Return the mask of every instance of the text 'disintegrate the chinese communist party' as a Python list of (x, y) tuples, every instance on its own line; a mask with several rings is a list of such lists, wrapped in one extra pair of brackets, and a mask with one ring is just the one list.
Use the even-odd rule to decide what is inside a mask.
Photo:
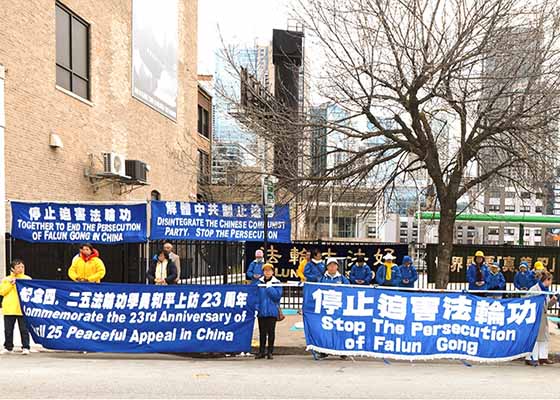
[(413, 360), (444, 358), (452, 358), (476, 361), (504, 361), (516, 359), (531, 352), (535, 343), (544, 306), (543, 296), (515, 299), (496, 299), (456, 293), (416, 293), (366, 288), (348, 287), (339, 285), (305, 284), (304, 289), (304, 324), (308, 349), (338, 355), (358, 355)]
[(49, 349), (100, 352), (250, 352), (257, 295), (257, 287), (249, 285), (183, 285), (167, 286), (120, 284), (79, 284), (68, 282), (33, 280), (18, 280), (16, 284), (23, 312), (31, 334), (35, 342)]

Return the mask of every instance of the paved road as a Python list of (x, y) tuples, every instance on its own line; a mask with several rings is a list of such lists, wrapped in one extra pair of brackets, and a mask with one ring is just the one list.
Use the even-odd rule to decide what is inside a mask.
[(258, 360), (237, 358), (217, 359), (199, 359), (168, 355), (109, 355), (66, 353), (35, 353), (28, 357), (18, 355), (0, 356), (0, 372), (3, 396), (10, 398), (48, 397), (53, 398), (177, 398), (185, 397), (208, 398), (442, 398), (559, 398), (559, 366), (531, 368), (517, 362), (499, 365), (474, 365), (470, 368), (458, 362), (419, 363), (397, 362), (386, 364), (382, 361), (365, 359), (343, 361), (335, 358), (318, 362), (303, 356), (280, 356), (273, 360)]

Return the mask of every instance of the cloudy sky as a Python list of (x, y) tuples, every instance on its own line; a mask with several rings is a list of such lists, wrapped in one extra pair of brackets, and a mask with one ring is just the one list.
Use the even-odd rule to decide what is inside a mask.
[(272, 40), (272, 29), (276, 28), (285, 29), (288, 23), (289, 13), (288, 0), (199, 0), (198, 41), (199, 48), (198, 52), (199, 74), (214, 74), (215, 51), (221, 47), (220, 32), (227, 44), (234, 44), (240, 46), (253, 45), (256, 39), (262, 42)]

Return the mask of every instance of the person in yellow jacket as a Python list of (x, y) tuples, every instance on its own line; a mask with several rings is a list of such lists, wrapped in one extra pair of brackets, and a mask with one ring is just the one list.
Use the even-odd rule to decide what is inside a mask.
[(80, 247), (80, 253), (79, 257), (75, 257), (68, 271), (68, 275), (74, 282), (82, 282), (99, 283), (104, 277), (106, 273), (106, 269), (104, 263), (99, 257), (99, 252), (90, 244), (82, 244)]
[(306, 250), (305, 256), (300, 258), (300, 262), (297, 271), (297, 275), (300, 279), (301, 282), (305, 282), (306, 280), (304, 272), (306, 264), (310, 262), (311, 256), (310, 252)]
[(3, 296), (2, 306), (2, 310), (4, 317), (4, 326), (5, 340), (4, 347), (0, 352), (0, 354), (12, 354), (14, 345), (13, 340), (14, 328), (17, 320), (20, 333), (22, 345), (22, 355), (29, 355), (30, 351), (30, 339), (28, 330), (24, 320), (15, 283), (17, 279), (32, 279), (25, 274), (25, 267), (23, 261), (14, 259), (10, 265), (11, 269), (11, 274), (2, 280), (0, 287), (0, 296)]

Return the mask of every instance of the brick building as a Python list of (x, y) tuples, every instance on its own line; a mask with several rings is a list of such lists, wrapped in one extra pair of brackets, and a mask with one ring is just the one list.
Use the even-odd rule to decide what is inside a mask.
[[(147, 200), (154, 198), (196, 201), (198, 189), (198, 165), (199, 147), (209, 154), (208, 138), (201, 138), (197, 128), (199, 91), (197, 77), (197, 1), (178, 0), (172, 3), (171, 14), (156, 9), (153, 19), (163, 21), (171, 15), (176, 34), (173, 40), (165, 37), (165, 46), (146, 35), (145, 25), (153, 21), (145, 14), (134, 20), (134, 13), (155, 5), (144, 0), (61, 0), (7, 0), (0, 6), (0, 77), (4, 77), (4, 91), (0, 95), (0, 115), (1, 125), (6, 125), (3, 134), (4, 173), (0, 178), (0, 194), (7, 227), (11, 222), (6, 200), (85, 201), (118, 201)], [(113, 153), (127, 160), (139, 160), (146, 164), (147, 182), (135, 184), (124, 179), (100, 179), (106, 168), (103, 153)], [(152, 72), (163, 69), (155, 87), (150, 80), (156, 79)], [(160, 46), (161, 58), (155, 60), (153, 46)], [(165, 63), (170, 63), (173, 74), (167, 72)], [(136, 57), (141, 60), (140, 65), (134, 65)], [(142, 90), (155, 95), (142, 95)], [(142, 48), (145, 43), (152, 48)]]

